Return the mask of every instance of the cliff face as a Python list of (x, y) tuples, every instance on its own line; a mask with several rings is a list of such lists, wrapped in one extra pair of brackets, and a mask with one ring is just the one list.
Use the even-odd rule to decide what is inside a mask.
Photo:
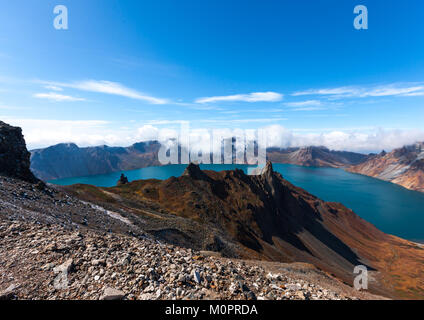
[(44, 180), (102, 174), (119, 171), (131, 170), (143, 167), (159, 165), (157, 154), (160, 147), (159, 142), (138, 143), (126, 148), (122, 147), (112, 147), (104, 146), (80, 148), (75, 144), (71, 143), (65, 144), (60, 144), (43, 149), (33, 150), (31, 156), (31, 166), (32, 170), (37, 177)]
[(368, 157), (367, 155), (351, 152), (330, 150), (325, 147), (320, 147), (310, 146), (312, 147), (299, 148), (279, 149), (271, 148), (273, 149), (268, 149), (267, 156), (269, 160), (275, 163), (287, 163), (305, 166), (324, 167), (343, 167), (358, 164), (366, 161)]
[(384, 152), (371, 158), (367, 161), (361, 164), (347, 168), (348, 171), (373, 177), (397, 184), (409, 189), (424, 192), (424, 143), (419, 143), (397, 149), (396, 149), (389, 153)]
[(37, 180), (30, 170), (30, 153), (27, 151), (25, 142), (20, 128), (11, 126), (5, 123), (0, 121), (0, 174), (6, 176), (21, 179), (30, 182), (36, 182)]
[(424, 250), (418, 245), (383, 233), (339, 203), (328, 203), (289, 183), (278, 173), (273, 171), (272, 166), (269, 162), (260, 175), (249, 176), (240, 170), (218, 172), (201, 170), (198, 166), (190, 164), (182, 176), (162, 181), (156, 180), (142, 180), (112, 188), (98, 188), (91, 186), (77, 185), (64, 188), (82, 199), (118, 210), (124, 208), (139, 216), (143, 221), (145, 230), (171, 243), (200, 250), (220, 251), (224, 256), (285, 262), (305, 262), (310, 263), (348, 283), (352, 283), (354, 265), (367, 265), (374, 280), (370, 285), (374, 293), (397, 295), (397, 290), (412, 297), (417, 292), (423, 292), (422, 278), (416, 276), (417, 272), (424, 272), (421, 262), (424, 257)]

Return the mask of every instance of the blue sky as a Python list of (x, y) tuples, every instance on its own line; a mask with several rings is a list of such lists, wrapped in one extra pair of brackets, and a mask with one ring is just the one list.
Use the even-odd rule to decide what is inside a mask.
[[(323, 144), (333, 148), (363, 151), (377, 151), (424, 139), (423, 127), (424, 113), (424, 24), (423, 20), (424, 4), (421, 0), (395, 1), (390, 0), (356, 1), (346, 0), (298, 1), (84, 1), (80, 0), (32, 1), (17, 0), (0, 3), (0, 119), (23, 127), (25, 137), (30, 148), (45, 146), (55, 143), (74, 141), (81, 145), (103, 144), (124, 145), (149, 138), (160, 130), (177, 129), (177, 120), (189, 121), (192, 129), (268, 127), (276, 143), (282, 146), (309, 144)], [(56, 30), (53, 26), (53, 8), (60, 3), (68, 8), (69, 30)], [(369, 30), (355, 30), (353, 8), (358, 4), (367, 5), (369, 17)]]

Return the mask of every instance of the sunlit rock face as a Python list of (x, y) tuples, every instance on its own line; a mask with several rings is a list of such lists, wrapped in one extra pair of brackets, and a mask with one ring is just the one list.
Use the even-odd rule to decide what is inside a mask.
[(416, 144), (396, 149), (389, 153), (383, 152), (371, 158), (367, 161), (361, 164), (349, 168), (348, 171), (374, 177), (383, 180), (398, 184), (406, 188), (413, 190), (424, 192), (424, 143), (416, 143)]

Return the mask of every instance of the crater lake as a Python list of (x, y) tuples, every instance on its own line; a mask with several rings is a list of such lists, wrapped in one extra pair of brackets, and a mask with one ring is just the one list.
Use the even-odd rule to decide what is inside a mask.
[[(332, 168), (305, 167), (287, 164), (273, 164), (274, 170), (280, 172), (283, 177), (295, 185), (326, 201), (340, 202), (364, 219), (370, 222), (384, 232), (414, 241), (424, 242), (424, 193), (408, 190), (395, 184), (369, 177), (347, 172), (342, 169)], [(48, 182), (59, 185), (88, 184), (103, 187), (111, 187), (116, 185), (121, 173), (125, 174), (130, 181), (142, 179), (166, 179), (172, 176), (180, 176), (187, 165), (169, 165), (158, 167), (148, 167), (135, 170), (118, 172), (100, 175), (59, 179)], [(239, 165), (200, 165), (201, 169), (219, 171), (237, 168), (241, 169), (246, 173), (250, 173), (257, 166)]]

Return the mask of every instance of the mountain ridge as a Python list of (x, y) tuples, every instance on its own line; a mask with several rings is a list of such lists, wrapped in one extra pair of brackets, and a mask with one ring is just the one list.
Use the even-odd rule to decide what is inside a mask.
[(389, 153), (384, 151), (377, 155), (371, 157), (366, 161), (360, 164), (345, 169), (350, 172), (369, 176), (394, 183), (404, 187), (408, 189), (417, 191), (424, 192), (424, 142), (419, 142), (412, 145), (402, 147), (402, 148), (395, 149)]
[(374, 280), (369, 284), (373, 293), (397, 297), (401, 296), (418, 297), (424, 289), (414, 274), (423, 268), (419, 261), (424, 258), (424, 251), (419, 245), (384, 233), (341, 204), (326, 202), (293, 185), (272, 169), (272, 165), (269, 161), (260, 175), (247, 175), (240, 169), (219, 172), (202, 170), (196, 165), (190, 164), (183, 175), (162, 181), (154, 179), (134, 181), (118, 187), (102, 188), (84, 185), (75, 185), (62, 188), (75, 196), (114, 210), (125, 210), (137, 215), (145, 222), (145, 230), (170, 243), (181, 246), (189, 246), (198, 250), (217, 251), (227, 257), (254, 259), (289, 263), (303, 262), (312, 264), (347, 283), (351, 283), (353, 268), (357, 265), (367, 265), (369, 274)]
[[(161, 164), (158, 159), (158, 151), (160, 147), (160, 143), (156, 141), (149, 141), (134, 144), (128, 147), (111, 147), (107, 146), (85, 147), (81, 148), (73, 143), (64, 143), (41, 149), (36, 149), (31, 151), (31, 169), (37, 177), (45, 181), (57, 179), (101, 174), (105, 174), (113, 172), (133, 170), (150, 166), (160, 166)], [(286, 163), (306, 166), (333, 167), (338, 168), (360, 163), (367, 160), (369, 156), (358, 153), (343, 151), (338, 151), (330, 150), (325, 147), (315, 147), (289, 148), (284, 149), (272, 148), (267, 148), (267, 159), (275, 163)]]
[(131, 170), (149, 166), (153, 166), (160, 165), (157, 155), (160, 145), (157, 141), (151, 141), (136, 143), (128, 147), (110, 147), (105, 145), (101, 146), (80, 148), (75, 143), (64, 143), (55, 145), (47, 148), (31, 150), (31, 169), (36, 176), (44, 181), (62, 178), (103, 174), (125, 170)]
[(275, 163), (285, 163), (305, 166), (322, 167), (332, 167), (339, 168), (361, 163), (367, 160), (369, 156), (364, 154), (346, 151), (339, 151), (331, 150), (323, 146), (310, 146), (306, 147), (281, 149), (272, 148), (268, 149), (267, 155), (268, 159)]

